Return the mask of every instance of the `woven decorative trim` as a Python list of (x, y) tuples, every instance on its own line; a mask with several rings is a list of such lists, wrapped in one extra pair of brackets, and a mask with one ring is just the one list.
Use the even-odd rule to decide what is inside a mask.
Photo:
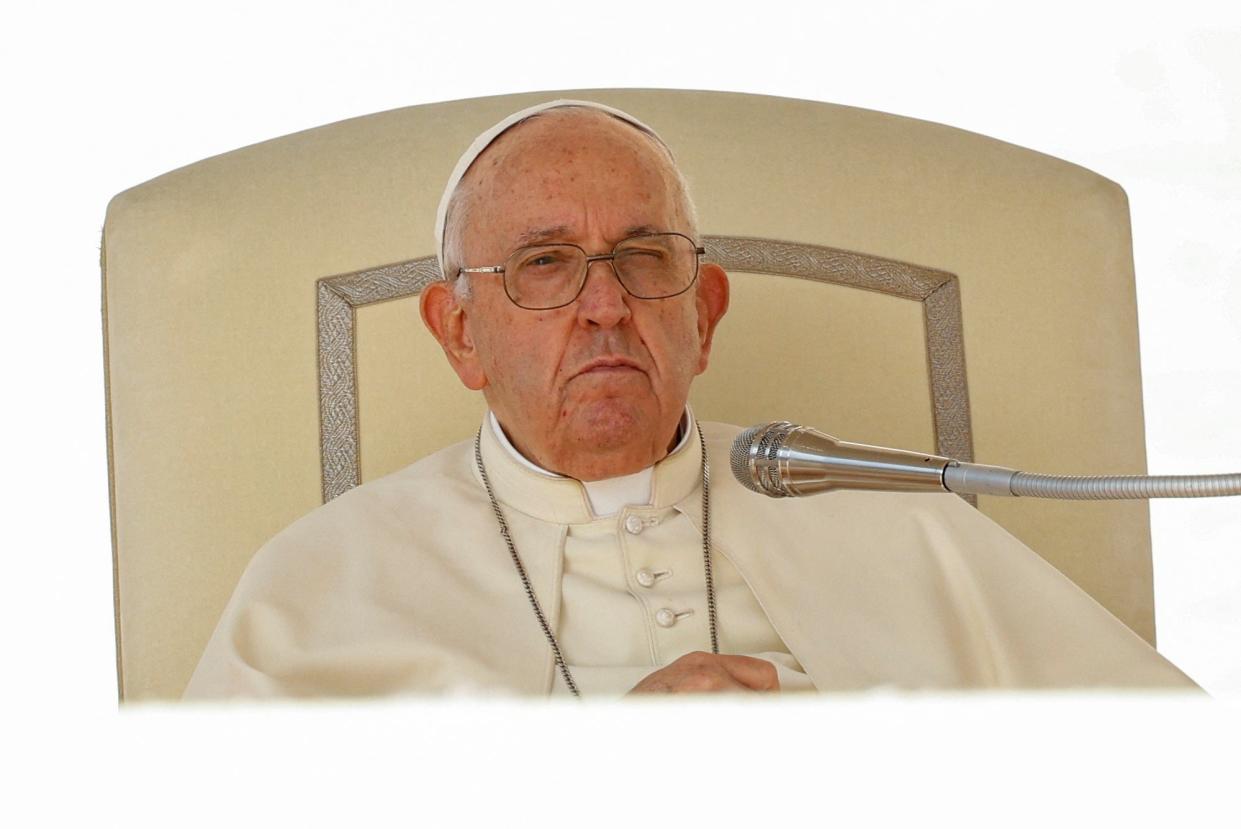
[(702, 241), (709, 259), (730, 270), (794, 277), (837, 284), (922, 301), (947, 281), (956, 281), (952, 274), (920, 267), (882, 258), (825, 247), (754, 238), (708, 236)]
[(426, 285), (441, 277), (435, 257), (426, 257), (372, 269), (320, 279), (317, 284), (317, 321), (322, 495), (325, 503), (360, 483), (360, 447), (358, 420), (355, 324), (355, 308), (419, 294)]
[[(962, 332), (962, 317), (958, 279), (950, 273), (872, 256), (820, 246), (754, 238), (709, 236), (702, 238), (709, 259), (727, 270), (800, 278), (874, 291), (922, 303), (937, 454), (965, 461), (973, 461), (971, 424)], [(360, 446), (358, 430), (355, 309), (367, 305), (415, 295), (441, 275), (435, 257), (427, 257), (318, 280), (318, 340), (322, 490), (325, 503), (360, 483)]]

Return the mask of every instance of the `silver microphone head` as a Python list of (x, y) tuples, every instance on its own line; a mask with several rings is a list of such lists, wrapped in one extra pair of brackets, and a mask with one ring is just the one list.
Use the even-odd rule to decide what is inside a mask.
[(734, 441), (730, 453), (730, 465), (733, 475), (743, 486), (752, 491), (761, 492), (750, 471), (750, 453), (755, 437), (766, 426), (761, 424), (744, 429)]
[(798, 427), (786, 420), (752, 426), (742, 431), (734, 441), (730, 454), (730, 466), (735, 477), (747, 489), (773, 497), (785, 497), (789, 495), (782, 483), (778, 463), (778, 453), (784, 439)]
[(915, 492), (945, 492), (943, 470), (953, 461), (939, 456), (842, 441), (814, 429), (782, 421), (748, 427), (735, 439), (730, 455), (730, 465), (735, 478), (748, 489), (776, 498), (802, 496), (840, 489)]

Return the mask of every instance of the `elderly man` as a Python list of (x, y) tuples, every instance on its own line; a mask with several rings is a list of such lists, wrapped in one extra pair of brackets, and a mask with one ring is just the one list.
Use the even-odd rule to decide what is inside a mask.
[(696, 422), (686, 404), (692, 379), (707, 368), (715, 328), (728, 309), (728, 277), (702, 256), (690, 195), (668, 149), (652, 130), (625, 113), (586, 102), (554, 102), (514, 114), (483, 134), (463, 156), (445, 191), (437, 229), (445, 279), (422, 292), (421, 315), (465, 386), (483, 392), (490, 410), (476, 438), (349, 492), (294, 524), (262, 549), (247, 570), (186, 692), (187, 697), (340, 695), (459, 691), (597, 695), (658, 691), (765, 691), (805, 689), (1127, 686), (1193, 687), (1184, 675), (1041, 559), (955, 496), (841, 493), (805, 501), (774, 501), (753, 495), (722, 474), (736, 428)]

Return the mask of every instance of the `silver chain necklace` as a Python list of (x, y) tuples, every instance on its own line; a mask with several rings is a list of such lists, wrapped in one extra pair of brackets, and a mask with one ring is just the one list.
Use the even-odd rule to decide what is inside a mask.
[[(475, 436), (474, 447), (475, 461), (503, 538), (538, 622), (551, 647), (555, 662), (568, 688), (575, 697), (581, 697), (580, 692), (567, 666), (555, 635), (547, 621), (525, 569), (518, 555), (500, 505), (495, 495), (481, 456), (481, 431), (484, 425)], [(702, 510), (702, 544), (710, 639), (712, 653), (719, 654), (716, 603), (710, 552), (710, 506), (709, 469), (704, 437), (697, 429), (701, 452)]]

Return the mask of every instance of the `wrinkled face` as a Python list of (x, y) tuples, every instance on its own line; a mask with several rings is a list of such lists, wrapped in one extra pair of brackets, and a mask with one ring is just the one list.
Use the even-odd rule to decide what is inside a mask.
[[(630, 473), (656, 462), (667, 453), (683, 410), (692, 379), (706, 367), (711, 334), (727, 303), (727, 281), (718, 266), (702, 265), (696, 286), (680, 296), (659, 300), (640, 300), (626, 294), (608, 262), (594, 262), (579, 299), (565, 307), (538, 312), (519, 308), (506, 297), (500, 275), (472, 274), (470, 297), (462, 302), (462, 359), (453, 363), (466, 385), (480, 389), (518, 450), (545, 467), (586, 481)], [(593, 254), (610, 252), (618, 241), (637, 234), (665, 231), (689, 232), (665, 154), (637, 130), (598, 112), (552, 112), (512, 128), (480, 157), (468, 175), (477, 177), (474, 207), (463, 238), (465, 266), (499, 265), (518, 247), (545, 242), (570, 242)]]

